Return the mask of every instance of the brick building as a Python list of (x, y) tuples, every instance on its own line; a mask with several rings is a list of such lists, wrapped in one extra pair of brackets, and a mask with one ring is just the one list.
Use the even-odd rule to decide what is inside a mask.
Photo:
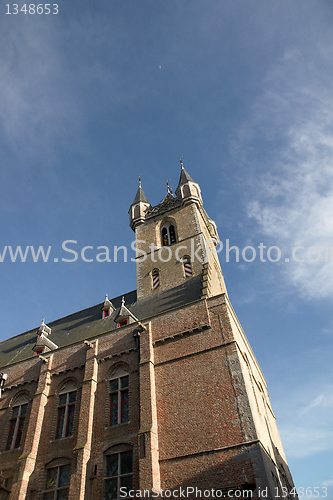
[(218, 243), (217, 227), (204, 210), (199, 186), (181, 166), (180, 181), (174, 196), (170, 191), (159, 205), (151, 207), (140, 185), (130, 211), (130, 226), (135, 231), (137, 250), (137, 290), (84, 310), (2, 342), (0, 348), (1, 391), (0, 410), (1, 437), (0, 442), (0, 500), (66, 500), (108, 500), (126, 497), (126, 492), (133, 496), (181, 496), (182, 490), (189, 499), (201, 496), (238, 498), (247, 496), (273, 498), (293, 485), (267, 392), (265, 379), (229, 301), (215, 247)]

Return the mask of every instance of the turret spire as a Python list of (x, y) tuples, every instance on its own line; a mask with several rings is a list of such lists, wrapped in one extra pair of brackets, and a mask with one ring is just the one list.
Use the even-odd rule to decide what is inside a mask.
[(139, 185), (138, 190), (135, 197), (133, 204), (134, 204), (141, 202), (148, 203), (148, 201), (143, 191), (142, 186), (141, 179), (141, 175), (139, 175)]
[(130, 226), (134, 231), (137, 224), (141, 224), (144, 220), (145, 216), (145, 211), (150, 205), (148, 201), (142, 188), (141, 175), (138, 176), (139, 186), (136, 195), (133, 202), (130, 207), (129, 211), (130, 217)]
[(185, 169), (183, 163), (181, 156), (179, 160), (181, 166), (181, 170), (179, 182), (178, 186), (175, 192), (178, 197), (184, 199), (198, 200), (202, 205), (202, 202), (199, 185), (194, 181)]

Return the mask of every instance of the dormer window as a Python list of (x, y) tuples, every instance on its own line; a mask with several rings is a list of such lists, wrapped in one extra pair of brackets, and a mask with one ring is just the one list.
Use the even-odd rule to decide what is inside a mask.
[(125, 299), (123, 296), (122, 299), (121, 306), (118, 313), (114, 319), (114, 320), (118, 327), (121, 327), (134, 322), (139, 320), (132, 314), (132, 313), (125, 305)]
[(128, 324), (128, 319), (125, 319), (118, 322), (118, 327), (124, 326)]
[(112, 312), (115, 310), (114, 307), (109, 299), (108, 300), (108, 295), (106, 294), (104, 303), (102, 309), (102, 318), (105, 318), (111, 316)]
[(41, 354), (49, 352), (58, 348), (58, 346), (48, 338), (51, 333), (51, 328), (46, 325), (43, 320), (37, 332), (37, 338), (36, 342), (32, 348), (35, 354), (35, 356), (37, 356)]
[(171, 245), (171, 244), (176, 242), (176, 239), (175, 228), (173, 224), (168, 224), (170, 225), (166, 226), (163, 227), (161, 232), (162, 236), (162, 245), (165, 246)]

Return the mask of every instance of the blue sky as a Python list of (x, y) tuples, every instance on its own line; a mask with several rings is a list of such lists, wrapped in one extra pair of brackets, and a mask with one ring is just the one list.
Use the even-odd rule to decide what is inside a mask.
[[(1, 3), (0, 98), (0, 255), (6, 246), (52, 246), (50, 262), (11, 262), (7, 254), (0, 265), (1, 340), (38, 326), (43, 318), (48, 322), (104, 300), (105, 292), (114, 297), (136, 288), (134, 262), (96, 262), (97, 246), (130, 245), (134, 235), (128, 225), (128, 209), (135, 195), (140, 173), (144, 190), (152, 206), (166, 195), (166, 178), (175, 189), (179, 178), (179, 156), (183, 156), (184, 166), (201, 187), (206, 211), (217, 222), (221, 241), (240, 247), (278, 246), (283, 256), (278, 262), (234, 260), (232, 251), (228, 263), (222, 250), (220, 258), (231, 300), (267, 379), (270, 396), (290, 468), (297, 487), (328, 487), (328, 498), (333, 499), (332, 450), (333, 383), (332, 378), (333, 329), (332, 308), (333, 276), (332, 252), (325, 263), (324, 248), (333, 246), (333, 94), (333, 5), (332, 1), (270, 0), (138, 0), (59, 1), (59, 15), (6, 14), (5, 4)], [(86, 253), (94, 262), (62, 262), (62, 241), (78, 241), (72, 248), (94, 247)], [(322, 257), (315, 263), (316, 249), (307, 259), (306, 250), (314, 246), (321, 249)], [(296, 252), (305, 262), (294, 262), (290, 257), (295, 246), (305, 247)]]

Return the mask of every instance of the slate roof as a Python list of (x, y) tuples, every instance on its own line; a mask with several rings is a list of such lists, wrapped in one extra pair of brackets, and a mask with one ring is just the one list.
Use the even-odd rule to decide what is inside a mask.
[(179, 184), (178, 184), (179, 186), (183, 184), (184, 184), (189, 181), (194, 182), (190, 175), (187, 172), (184, 167), (182, 167), (180, 177)]
[(132, 205), (137, 203), (142, 202), (149, 203), (147, 199), (141, 186), (142, 185), (140, 185), (137, 192), (134, 200), (132, 204)]
[[(110, 299), (115, 308), (110, 317), (102, 318), (102, 312), (103, 302), (97, 305), (75, 313), (48, 324), (51, 329), (50, 340), (60, 347), (82, 341), (113, 330), (117, 330), (117, 326), (114, 320), (117, 316), (121, 308), (122, 296)], [(156, 315), (187, 304), (199, 299), (201, 295), (202, 277), (199, 275), (174, 288), (156, 293), (150, 296), (137, 300), (137, 295), (135, 290), (124, 295), (126, 306), (137, 319), (143, 321)], [(0, 347), (0, 368), (10, 364), (15, 363), (33, 357), (34, 353), (32, 349), (36, 342), (38, 326), (29, 331), (1, 342)]]

